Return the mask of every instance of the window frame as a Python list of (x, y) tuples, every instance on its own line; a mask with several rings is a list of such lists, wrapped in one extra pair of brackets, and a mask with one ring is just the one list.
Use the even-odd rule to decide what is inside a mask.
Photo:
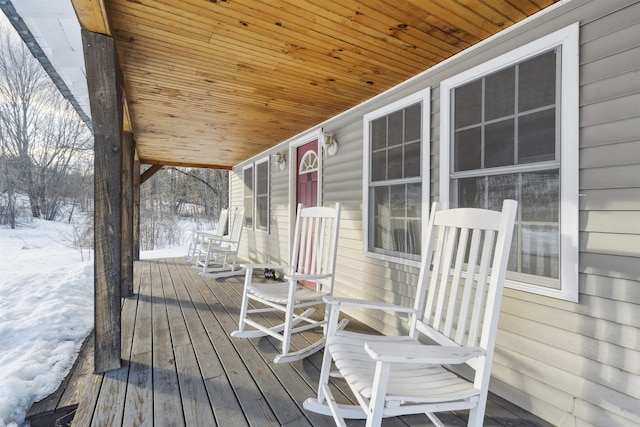
[(560, 140), (559, 144), (560, 178), (559, 239), (560, 249), (559, 289), (551, 288), (544, 285), (544, 279), (541, 275), (538, 283), (526, 282), (508, 278), (505, 283), (507, 287), (546, 296), (577, 302), (579, 290), (578, 277), (579, 238), (578, 234), (579, 208), (579, 56), (579, 23), (575, 23), (538, 39), (456, 75), (441, 82), (440, 116), (440, 171), (439, 184), (441, 205), (445, 208), (449, 208), (451, 174), (453, 170), (451, 152), (453, 141), (452, 136), (451, 91), (455, 88), (519, 63), (557, 47), (561, 47), (560, 106)]
[[(254, 230), (254, 216), (253, 212), (255, 208), (255, 202), (254, 198), (255, 190), (255, 173), (254, 164), (250, 163), (242, 168), (243, 198), (243, 204), (245, 208), (245, 217), (243, 226), (247, 229)], [(248, 169), (251, 169), (251, 177), (250, 182), (251, 186), (250, 191), (251, 193), (249, 197), (247, 195), (247, 183), (245, 174)], [(250, 200), (252, 206), (247, 206), (247, 200)]]
[[(255, 161), (254, 165), (253, 203), (254, 207), (253, 224), (253, 229), (266, 234), (270, 234), (270, 185), (271, 171), (270, 156), (265, 157), (265, 158)], [(258, 197), (262, 197), (266, 198), (266, 226), (263, 228), (257, 228), (258, 208)], [(258, 193), (258, 167), (266, 163), (266, 194)]]
[(369, 194), (371, 187), (371, 163), (370, 148), (371, 144), (370, 135), (370, 123), (377, 119), (418, 103), (422, 103), (421, 121), (421, 149), (420, 182), (422, 190), (420, 229), (421, 241), (424, 242), (426, 238), (426, 228), (430, 207), (430, 130), (431, 126), (430, 119), (431, 111), (430, 107), (431, 97), (430, 86), (368, 113), (363, 116), (363, 206), (362, 210), (363, 234), (363, 251), (365, 256), (385, 261), (417, 267), (420, 267), (420, 259), (411, 259), (409, 253), (404, 256), (378, 253), (369, 250), (369, 235), (372, 224), (370, 224)]

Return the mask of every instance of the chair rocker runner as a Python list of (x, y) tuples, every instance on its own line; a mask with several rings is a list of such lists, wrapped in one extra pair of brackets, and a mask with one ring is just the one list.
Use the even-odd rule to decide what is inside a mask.
[[(353, 299), (326, 298), (329, 321), (326, 344), (317, 397), (307, 399), (303, 406), (308, 410), (333, 416), (337, 425), (345, 426), (344, 418), (366, 419), (366, 427), (379, 426), (384, 417), (425, 413), (437, 426), (445, 426), (433, 413), (437, 412), (470, 409), (468, 426), (481, 426), (483, 421), (501, 301), (517, 205), (514, 200), (505, 200), (501, 212), (468, 208), (440, 211), (434, 203), (430, 216), (427, 239), (423, 246), (423, 255), (415, 302), (412, 308), (377, 302), (360, 301)], [(404, 336), (374, 336), (339, 330), (335, 324), (342, 306), (389, 311), (408, 316), (408, 334)], [(330, 374), (343, 376), (360, 405), (340, 405), (334, 400), (328, 383)], [(456, 374), (453, 365), (466, 364), (473, 370), (473, 378), (468, 380)], [(330, 372), (333, 360), (338, 373)]]
[(215, 230), (210, 230), (206, 231), (193, 229), (191, 236), (190, 241), (186, 257), (187, 261), (194, 265), (200, 260), (198, 255), (205, 254), (206, 248), (202, 246), (204, 243), (205, 247), (209, 237), (219, 238), (224, 237), (224, 234), (227, 227), (228, 213), (228, 209), (222, 209), (219, 216), (217, 225)]
[(201, 271), (200, 276), (217, 278), (243, 274), (244, 270), (238, 263), (238, 254), (244, 223), (245, 207), (237, 207), (232, 210), (229, 219), (229, 232), (228, 236), (219, 236), (211, 234), (203, 234), (200, 252), (196, 259), (195, 268)]
[[(326, 327), (326, 312), (323, 320), (312, 319), (311, 314), (316, 310), (311, 306), (324, 305), (323, 297), (333, 294), (340, 211), (340, 205), (336, 204), (335, 208), (323, 207), (313, 207), (305, 208), (300, 204), (298, 208), (290, 265), (246, 265), (245, 281), (238, 330), (231, 333), (232, 337), (248, 338), (270, 336), (282, 341), (282, 353), (273, 360), (277, 364), (302, 359), (319, 350), (324, 346), (324, 337), (305, 348), (297, 351), (290, 351), (292, 334), (320, 327)], [(254, 281), (253, 270), (270, 268), (284, 270), (283, 283), (267, 283)], [(285, 321), (275, 327), (267, 323), (262, 315), (271, 312), (284, 313)], [(259, 302), (262, 308), (250, 308), (249, 303)], [(344, 320), (339, 327), (346, 325)], [(300, 284), (303, 280), (306, 285)]]

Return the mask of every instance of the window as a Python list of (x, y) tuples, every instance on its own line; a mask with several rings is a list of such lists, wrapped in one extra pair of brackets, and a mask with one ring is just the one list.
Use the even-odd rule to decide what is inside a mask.
[(364, 241), (364, 250), (367, 255), (382, 259), (414, 265), (418, 265), (420, 258), (422, 235), (422, 220), (428, 215), (429, 189), (428, 179), (429, 173), (429, 113), (430, 89), (425, 89), (364, 116), (364, 159), (365, 170), (363, 182), (364, 207), (363, 211)]
[(258, 161), (243, 168), (244, 197), (245, 215), (245, 227), (257, 230), (269, 232), (269, 186), (269, 173), (270, 165), (268, 156), (262, 160)]
[(253, 164), (243, 167), (243, 172), (244, 194), (243, 193), (245, 212), (245, 227), (249, 228), (253, 228), (253, 207), (254, 209), (253, 200), (253, 181), (254, 177), (253, 168)]
[(256, 162), (255, 167), (256, 171), (255, 194), (255, 229), (269, 232), (269, 156), (259, 162)]
[(578, 25), (576, 24), (442, 82), (441, 89), (441, 166), (440, 170), (441, 200), (443, 204), (499, 209), (504, 198), (518, 199), (519, 211), (509, 263), (508, 286), (545, 295), (577, 301), (578, 198)]

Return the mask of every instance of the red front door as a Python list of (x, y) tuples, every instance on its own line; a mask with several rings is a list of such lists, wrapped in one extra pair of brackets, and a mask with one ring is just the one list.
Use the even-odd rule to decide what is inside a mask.
[[(297, 148), (297, 164), (296, 197), (296, 207), (300, 202), (306, 207), (313, 207), (317, 206), (318, 200), (317, 194), (318, 180), (318, 159), (317, 155), (318, 149), (318, 141), (316, 140)], [(299, 283), (305, 286), (315, 289), (316, 287), (314, 282), (306, 281), (300, 281)]]

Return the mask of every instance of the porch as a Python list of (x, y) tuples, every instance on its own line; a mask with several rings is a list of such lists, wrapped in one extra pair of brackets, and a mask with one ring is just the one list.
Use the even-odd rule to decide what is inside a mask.
[[(279, 344), (267, 338), (250, 340), (229, 338), (229, 333), (236, 328), (243, 280), (240, 276), (217, 280), (202, 277), (181, 258), (136, 261), (134, 273), (135, 295), (124, 300), (122, 311), (122, 336), (123, 368), (98, 375), (90, 375), (73, 421), (74, 426), (160, 425), (227, 426), (332, 426), (332, 419), (302, 410), (302, 402), (315, 394), (322, 356), (318, 353), (304, 360), (288, 364), (276, 364), (272, 362)], [(493, 395), (487, 407), (486, 426), (550, 426), (543, 421)], [(385, 420), (384, 426), (431, 425), (425, 415)], [(345, 403), (349, 401), (348, 393), (341, 381), (335, 380), (334, 391), (336, 399)], [(449, 414), (443, 418), (448, 425), (464, 425), (465, 414)], [(367, 327), (353, 320), (348, 327), (362, 329)], [(303, 345), (305, 335), (294, 338), (294, 345)], [(364, 425), (364, 421), (352, 421), (350, 425)]]

